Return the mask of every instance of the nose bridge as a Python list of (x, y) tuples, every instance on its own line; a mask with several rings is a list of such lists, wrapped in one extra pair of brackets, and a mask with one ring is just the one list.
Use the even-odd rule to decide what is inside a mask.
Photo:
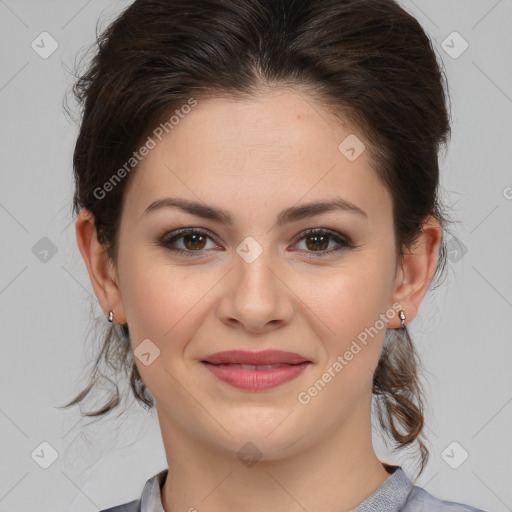
[(239, 256), (235, 257), (236, 267), (236, 274), (239, 284), (236, 289), (241, 292), (243, 296), (248, 297), (251, 295), (261, 299), (269, 299), (276, 296), (275, 272), (271, 271), (272, 267), (277, 265), (271, 261), (274, 259), (270, 249), (266, 249), (263, 253), (259, 254), (254, 260), (248, 261)]
[(293, 308), (287, 288), (280, 280), (277, 257), (270, 247), (264, 247), (252, 237), (247, 237), (237, 248), (233, 259), (234, 271), (232, 272), (219, 308), (219, 316), (222, 321), (231, 325), (235, 323), (244, 325), (246, 329), (253, 331), (262, 329), (269, 325), (274, 325), (288, 322), (293, 314)]
[(275, 308), (278, 297), (282, 292), (276, 281), (275, 273), (270, 270), (275, 267), (274, 256), (270, 247), (256, 246), (254, 239), (242, 242), (237, 249), (237, 255), (235, 258), (236, 272), (236, 276), (238, 280), (238, 285), (236, 285), (237, 303), (244, 307), (249, 307), (255, 311), (260, 310), (261, 312)]

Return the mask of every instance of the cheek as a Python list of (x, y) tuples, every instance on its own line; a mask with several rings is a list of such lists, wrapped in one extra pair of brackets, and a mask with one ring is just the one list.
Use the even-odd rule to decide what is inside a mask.
[(393, 266), (391, 261), (387, 262), (376, 259), (372, 261), (368, 258), (364, 258), (364, 264), (331, 269), (323, 275), (316, 274), (314, 281), (310, 281), (303, 291), (309, 296), (309, 303), (314, 311), (331, 329), (341, 336), (345, 336), (352, 329), (346, 330), (351, 326), (355, 328), (363, 328), (369, 324), (373, 324), (380, 314), (384, 312), (389, 305), (392, 289)]
[(387, 311), (386, 296), (382, 291), (384, 282), (378, 282), (367, 275), (341, 273), (334, 279), (325, 281), (324, 293), (316, 298), (315, 315), (322, 320), (316, 324), (322, 324), (321, 332), (317, 332), (325, 352), (314, 378), (310, 383), (310, 388), (301, 390), (304, 394), (298, 397), (301, 404), (304, 399), (311, 400), (314, 405), (310, 412), (316, 411), (320, 415), (325, 407), (329, 408), (335, 422), (351, 415), (363, 397), (367, 397), (373, 387), (373, 376), (381, 354), (386, 332), (386, 321), (379, 316)]
[(395, 315), (396, 311), (391, 308), (392, 285), (395, 263), (393, 249), (390, 245), (389, 250), (375, 250), (351, 255), (346, 265), (330, 268), (328, 272), (316, 274), (314, 279), (301, 279), (304, 285), (300, 295), (309, 308), (320, 327), (318, 334), (321, 338), (330, 364), (349, 350), (350, 366), (355, 369), (361, 367), (374, 368), (380, 356), (387, 326), (385, 314)]
[(120, 267), (123, 277), (121, 294), (130, 330), (132, 344), (134, 348), (144, 339), (149, 338), (161, 349), (162, 354), (182, 352), (185, 344), (194, 335), (194, 331), (204, 315), (204, 309), (207, 302), (205, 297), (219, 280), (219, 273), (214, 270), (207, 272), (199, 272), (198, 268), (168, 265), (160, 258), (143, 251), (138, 256), (135, 251), (122, 261), (122, 269), (120, 259)]
[(180, 363), (187, 344), (192, 338), (205, 312), (200, 310), (204, 305), (201, 299), (214, 284), (215, 280), (205, 275), (200, 278), (184, 267), (178, 268), (166, 265), (151, 263), (149, 257), (141, 258), (134, 254), (124, 259), (122, 271), (124, 276), (122, 290), (123, 302), (130, 331), (131, 348), (137, 356), (137, 347), (147, 338), (155, 345), (140, 345), (148, 348), (152, 362), (147, 365), (138, 358), (134, 357), (141, 378), (153, 396), (158, 400), (166, 401), (166, 393), (172, 394), (177, 402), (187, 405), (178, 382), (184, 382), (184, 369)]
[(132, 345), (136, 345), (146, 338), (153, 340), (159, 347), (163, 341), (167, 332), (173, 328), (190, 308), (190, 304), (194, 298), (191, 294), (192, 288), (187, 282), (187, 278), (182, 276), (169, 266), (156, 265), (150, 256), (144, 252), (133, 251), (119, 259), (120, 271), (123, 277), (121, 290), (123, 302), (131, 335)]

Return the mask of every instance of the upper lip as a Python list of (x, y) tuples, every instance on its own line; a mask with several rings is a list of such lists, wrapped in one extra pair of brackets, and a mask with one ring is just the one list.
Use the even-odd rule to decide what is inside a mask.
[(266, 350), (257, 352), (253, 352), (237, 350), (231, 350), (210, 354), (201, 361), (216, 364), (241, 364), (256, 365), (279, 364), (299, 364), (305, 362), (311, 362), (306, 358), (296, 353), (274, 350)]

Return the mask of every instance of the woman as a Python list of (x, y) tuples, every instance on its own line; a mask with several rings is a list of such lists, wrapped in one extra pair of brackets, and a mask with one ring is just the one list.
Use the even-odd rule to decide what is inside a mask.
[[(98, 359), (127, 370), (133, 394), (144, 406), (156, 406), (169, 468), (147, 480), (141, 499), (108, 510), (121, 511), (319, 510), (324, 511), (477, 511), (473, 507), (441, 500), (413, 484), (400, 467), (379, 460), (372, 445), (372, 406), (382, 427), (399, 448), (416, 447), (421, 472), (429, 456), (423, 437), (423, 404), (416, 353), (407, 330), (434, 278), (441, 272), (445, 259), (443, 231), (447, 224), (438, 199), (438, 150), (448, 140), (450, 129), (442, 74), (429, 40), (419, 23), (393, 0), (136, 0), (100, 35), (98, 51), (89, 69), (76, 83), (75, 94), (85, 107), (74, 154), (76, 231), (78, 244), (101, 308), (112, 325)], [(116, 397), (90, 416), (106, 414), (120, 403)], [(70, 405), (81, 402), (94, 386), (94, 380)]]

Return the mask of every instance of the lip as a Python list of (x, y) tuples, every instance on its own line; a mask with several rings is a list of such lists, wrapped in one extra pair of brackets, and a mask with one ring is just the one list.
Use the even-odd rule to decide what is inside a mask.
[[(299, 376), (312, 362), (299, 354), (274, 350), (268, 350), (257, 352), (234, 350), (215, 353), (208, 356), (201, 362), (211, 373), (220, 380), (237, 388), (249, 391), (262, 391), (276, 387)], [(276, 365), (273, 369), (246, 369), (240, 365)]]
[(266, 350), (257, 352), (253, 352), (237, 350), (231, 350), (210, 354), (201, 361), (213, 364), (239, 364), (256, 365), (279, 364), (298, 364), (311, 361), (299, 354), (295, 353), (276, 350)]
[(276, 387), (297, 377), (312, 363), (304, 362), (297, 364), (291, 364), (269, 369), (245, 369), (238, 366), (231, 366), (228, 364), (220, 364), (218, 365), (202, 361), (202, 364), (218, 379), (239, 389), (250, 391), (262, 391)]

